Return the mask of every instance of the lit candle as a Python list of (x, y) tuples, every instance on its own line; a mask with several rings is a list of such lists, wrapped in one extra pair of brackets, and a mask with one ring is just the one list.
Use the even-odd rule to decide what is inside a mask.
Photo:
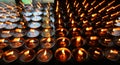
[(53, 55), (52, 51), (48, 49), (40, 49), (37, 53), (37, 60), (40, 62), (45, 62), (43, 63), (48, 62), (52, 59)]
[(89, 36), (93, 34), (93, 27), (89, 26), (91, 27), (86, 27), (85, 30), (85, 35), (88, 36)]
[(51, 28), (51, 23), (49, 18), (48, 17), (44, 17), (43, 21), (45, 22), (42, 23), (42, 27), (45, 28)]
[(56, 43), (58, 47), (68, 47), (70, 45), (70, 41), (69, 38), (65, 37), (59, 37), (58, 39), (57, 37)]
[(100, 37), (101, 36), (105, 36), (107, 34), (108, 30), (107, 28), (101, 28), (97, 30), (97, 31)]
[(82, 62), (88, 59), (88, 52), (83, 48), (75, 48), (77, 49), (73, 49), (72, 54), (73, 54), (73, 58), (78, 62)]
[[(115, 20), (115, 24), (113, 25), (117, 26), (120, 26), (120, 20), (118, 19), (119, 20)], [(119, 16), (119, 18), (120, 18), (120, 17)]]
[(31, 29), (27, 32), (27, 36), (30, 37), (35, 37), (39, 36), (40, 32), (36, 29)]
[(1, 37), (3, 38), (7, 38), (12, 36), (13, 32), (9, 30), (2, 30)]
[(52, 48), (55, 44), (55, 39), (50, 37), (44, 38), (44, 37), (40, 40), (40, 44), (42, 48)]
[(115, 49), (107, 49), (106, 51), (105, 49), (104, 55), (105, 53), (105, 57), (109, 60), (114, 61), (118, 61), (120, 56), (119, 55), (119, 50)]
[(11, 40), (10, 41), (10, 46), (13, 48), (17, 48), (21, 47), (24, 43), (25, 39), (24, 41), (24, 38), (15, 38)]
[(42, 12), (37, 9), (35, 9), (35, 11), (33, 13), (34, 16), (38, 15), (42, 15)]
[(41, 35), (44, 37), (50, 37), (54, 35), (55, 33), (56, 32), (52, 29), (46, 28), (42, 30)]
[(8, 41), (9, 43), (8, 39), (1, 38), (0, 41), (0, 49), (2, 49), (8, 46)]
[(18, 59), (19, 53), (18, 55), (19, 51), (16, 49), (12, 49), (5, 51), (3, 54), (3, 60), (8, 63), (13, 62)]
[(72, 18), (70, 22), (68, 22), (68, 27), (70, 28), (77, 27), (78, 26), (77, 22), (75, 22)]
[(103, 59), (103, 50), (101, 48), (97, 47), (90, 47), (88, 50), (89, 55), (90, 53), (90, 58), (92, 58), (94, 60), (98, 60)]
[(60, 28), (65, 27), (65, 25), (62, 19), (61, 18), (57, 20), (54, 24), (56, 28)]
[(19, 60), (23, 62), (32, 62), (30, 61), (34, 60), (36, 54), (34, 50), (32, 49), (24, 49), (24, 50), (20, 52), (20, 58), (19, 56), (20, 59)]
[(71, 55), (72, 55), (70, 50), (66, 48), (58, 48), (55, 52), (55, 57), (58, 61), (62, 62), (66, 62), (71, 59)]
[(27, 48), (31, 48), (32, 49), (37, 47), (39, 43), (39, 40), (36, 38), (30, 38), (26, 40), (25, 47)]
[(14, 32), (13, 36), (16, 37), (22, 37), (26, 35), (26, 30), (21, 28), (16, 28), (14, 31)]
[(64, 28), (57, 28), (55, 32), (56, 33), (56, 37), (63, 37), (68, 35), (68, 30)]
[(114, 36), (120, 36), (120, 27), (116, 27), (118, 28), (113, 28), (111, 32), (110, 30), (110, 34)]
[(9, 22), (5, 22), (6, 26), (5, 25), (5, 29), (13, 29), (17, 27), (17, 24), (15, 23)]
[(90, 36), (88, 40), (89, 40), (88, 45), (93, 46), (97, 46), (98, 44), (98, 40), (99, 40), (97, 36)]
[(69, 35), (71, 37), (73, 37), (81, 35), (81, 29), (79, 28), (72, 28), (70, 29), (69, 30), (68, 36)]
[(74, 36), (76, 37), (72, 37), (71, 40), (71, 44), (76, 47), (83, 47), (81, 46), (85, 45), (85, 39), (83, 37), (79, 36)]
[(111, 47), (115, 45), (114, 44), (112, 40), (112, 38), (106, 37), (101, 37), (101, 40), (100, 38), (99, 43), (103, 46), (107, 47)]

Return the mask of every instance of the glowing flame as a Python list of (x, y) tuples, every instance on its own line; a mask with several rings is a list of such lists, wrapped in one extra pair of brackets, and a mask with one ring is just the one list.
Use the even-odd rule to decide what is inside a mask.
[(73, 28), (73, 31), (76, 31), (77, 29), (78, 28)]
[(14, 54), (14, 51), (11, 51), (7, 53), (6, 56), (8, 56)]
[(110, 53), (118, 54), (118, 51), (116, 50), (110, 50)]
[(10, 31), (2, 31), (2, 33), (10, 33)]
[(99, 54), (101, 53), (95, 50), (94, 52), (95, 54)]
[(79, 50), (78, 53), (79, 55), (83, 55), (83, 54), (82, 50)]
[(118, 31), (119, 30), (120, 32), (120, 28), (113, 28), (113, 31)]
[(48, 32), (50, 30), (46, 29), (45, 28), (45, 32)]
[(65, 54), (65, 50), (63, 48), (62, 53), (64, 56)]
[(86, 31), (92, 30), (93, 28), (92, 27), (88, 27), (87, 26)]
[(46, 56), (47, 55), (47, 51), (45, 50), (43, 55)]
[(19, 29), (15, 29), (16, 32), (21, 32), (23, 30)]
[(20, 41), (20, 38), (14, 38), (13, 42), (14, 41)]
[(29, 41), (32, 43), (35, 41), (33, 39)]
[(51, 38), (49, 38), (48, 37), (47, 42), (50, 42), (51, 40)]
[(81, 39), (81, 37), (77, 37), (77, 41), (80, 41)]
[(95, 36), (90, 37), (91, 40), (96, 40), (98, 38)]
[(107, 29), (101, 29), (102, 32), (107, 31)]
[(65, 38), (63, 38), (62, 40), (64, 43), (65, 39)]
[(24, 55), (29, 55), (30, 51), (28, 50), (24, 52)]
[(4, 39), (0, 39), (0, 42), (4, 42), (6, 40)]
[(35, 30), (34, 29), (30, 29), (31, 32), (35, 32)]

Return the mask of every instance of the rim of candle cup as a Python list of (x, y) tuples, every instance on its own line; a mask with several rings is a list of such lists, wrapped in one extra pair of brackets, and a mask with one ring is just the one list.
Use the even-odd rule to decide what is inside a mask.
[[(30, 22), (29, 24), (28, 22), (28, 27), (31, 28), (37, 28), (41, 27), (41, 23), (39, 22)], [(33, 26), (31, 26), (32, 24)], [(35, 25), (33, 25), (33, 24), (34, 24)]]
[(10, 16), (10, 17), (9, 21), (12, 22), (18, 22), (20, 19), (20, 17), (14, 16)]
[[(9, 50), (7, 50), (3, 53), (3, 59), (5, 62), (10, 63), (16, 61), (18, 58), (19, 57), (19, 51), (17, 49), (9, 49)], [(11, 61), (6, 60), (5, 57), (8, 52), (11, 52), (9, 55), (11, 55), (11, 53), (16, 52), (14, 53), (16, 55), (16, 58), (13, 60)], [(14, 51), (12, 52), (12, 51)], [(15, 53), (16, 53), (16, 54)]]
[[(15, 41), (13, 40), (20, 37), (15, 37), (17, 38), (12, 38), (14, 39), (10, 40), (10, 44), (9, 44), (11, 48), (18, 48), (24, 45), (25, 42), (23, 41), (25, 41), (24, 38), (20, 38), (20, 41)], [(15, 44), (22, 43), (18, 46), (14, 46), (14, 42)]]
[[(50, 49), (44, 48), (40, 49), (37, 51), (37, 53), (36, 57), (39, 62), (45, 62), (43, 63), (48, 62), (52, 59), (53, 56), (53, 53)], [(40, 54), (44, 54), (43, 50), (44, 51), (45, 51), (49, 53), (50, 55), (48, 56), (50, 56), (48, 60), (46, 61), (42, 61), (44, 60), (39, 59)], [(48, 54), (47, 53), (47, 55), (48, 55)]]
[[(40, 39), (40, 44), (42, 48), (52, 48), (55, 44), (55, 39), (51, 37), (44, 37)], [(49, 42), (46, 40), (50, 39), (50, 41)], [(47, 45), (45, 45), (46, 43)], [(49, 43), (50, 44), (48, 44), (48, 43)], [(45, 47), (46, 46), (48, 47)]]
[[(31, 49), (25, 49), (21, 51), (20, 54), (19, 59), (21, 62), (29, 62), (33, 61), (36, 56), (36, 54), (35, 50)], [(30, 59), (28, 60), (27, 58), (27, 61), (25, 61), (25, 59), (23, 58), (26, 58), (22, 56), (26, 54), (24, 53), (28, 54), (29, 53), (31, 57), (31, 54), (34, 56)], [(32, 53), (30, 53), (30, 52), (31, 52)]]
[(3, 15), (4, 16), (0, 16), (0, 22), (6, 22), (7, 20), (6, 21), (7, 16)]
[[(39, 40), (36, 38), (28, 38), (25, 42), (25, 47), (28, 49), (32, 49), (36, 48), (39, 44)], [(34, 47), (30, 47), (26, 44), (31, 43), (30, 40), (35, 40), (35, 42), (31, 42), (35, 44), (35, 46)], [(37, 43), (36, 44), (36, 42), (37, 42)]]

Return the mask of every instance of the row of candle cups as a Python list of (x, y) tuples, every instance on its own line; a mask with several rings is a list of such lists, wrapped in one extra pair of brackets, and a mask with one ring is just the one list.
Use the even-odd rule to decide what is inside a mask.
[(48, 49), (40, 49), (36, 52), (35, 50), (31, 49), (25, 49), (21, 51), (21, 52), (16, 49), (10, 49), (5, 51), (1, 50), (0, 51), (0, 59), (3, 59), (6, 63), (10, 63), (16, 61), (18, 59), (22, 62), (32, 62), (35, 58), (40, 62), (41, 62), (45, 63), (50, 62), (54, 55), (54, 61), (56, 58), (56, 60), (64, 63), (65, 62), (70, 61), (71, 58), (74, 57), (72, 58), (78, 62), (83, 62), (89, 60), (90, 58), (94, 60), (109, 59), (107, 60), (114, 61), (118, 61), (120, 58), (120, 51), (114, 48), (112, 48), (104, 50), (98, 47), (93, 47), (92, 49), (92, 47), (87, 50), (83, 48), (79, 48), (81, 47), (77, 48), (76, 48), (71, 51), (69, 49), (65, 48), (60, 48), (56, 49), (54, 53), (53, 52), (52, 50)]

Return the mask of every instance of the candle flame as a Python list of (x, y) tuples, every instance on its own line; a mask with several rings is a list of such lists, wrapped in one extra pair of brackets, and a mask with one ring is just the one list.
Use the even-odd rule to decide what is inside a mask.
[(112, 40), (110, 39), (105, 39), (105, 41), (109, 42), (110, 41)]
[(92, 36), (91, 35), (90, 40), (96, 40), (97, 38), (97, 36)]
[(49, 38), (48, 37), (47, 42), (50, 42), (51, 40), (51, 38)]
[(112, 24), (113, 22), (114, 21), (110, 21), (106, 22), (106, 24)]
[(92, 17), (98, 16), (97, 15), (97, 13), (93, 14), (92, 13)]
[(65, 38), (63, 38), (62, 40), (64, 43), (65, 39)]
[(65, 50), (63, 48), (62, 53), (64, 56), (65, 54)]
[(10, 31), (2, 31), (2, 33), (10, 33)]
[(107, 29), (101, 29), (102, 32), (107, 31)]
[(81, 37), (77, 37), (77, 41), (80, 41), (81, 39)]
[(89, 31), (93, 29), (92, 27), (88, 27), (87, 26), (86, 31)]
[(120, 32), (120, 28), (113, 28), (113, 31), (115, 31), (119, 30)]
[(35, 30), (34, 29), (30, 29), (31, 32), (35, 32)]
[(118, 51), (116, 50), (110, 50), (110, 53), (118, 54)]
[(30, 43), (33, 43), (34, 42), (33, 38), (31, 41), (30, 39)]
[(28, 50), (24, 52), (24, 55), (27, 55), (31, 52)]
[(14, 41), (20, 41), (20, 38), (14, 38), (13, 42)]
[(0, 39), (0, 42), (4, 42), (6, 40), (4, 39)]
[(63, 31), (61, 32), (63, 32), (64, 29), (63, 28), (59, 30)]
[(73, 28), (73, 31), (76, 31), (77, 29), (78, 28)]
[(15, 29), (16, 32), (21, 32), (23, 30), (19, 29)]
[(78, 53), (79, 55), (83, 55), (83, 54), (82, 50), (79, 50)]
[(47, 55), (47, 51), (45, 50), (43, 55)]
[(101, 53), (95, 50), (94, 52), (95, 54), (99, 54)]
[(45, 32), (48, 32), (50, 30), (46, 29), (45, 28)]
[(11, 51), (7, 53), (6, 56), (8, 56), (14, 54), (14, 51)]

